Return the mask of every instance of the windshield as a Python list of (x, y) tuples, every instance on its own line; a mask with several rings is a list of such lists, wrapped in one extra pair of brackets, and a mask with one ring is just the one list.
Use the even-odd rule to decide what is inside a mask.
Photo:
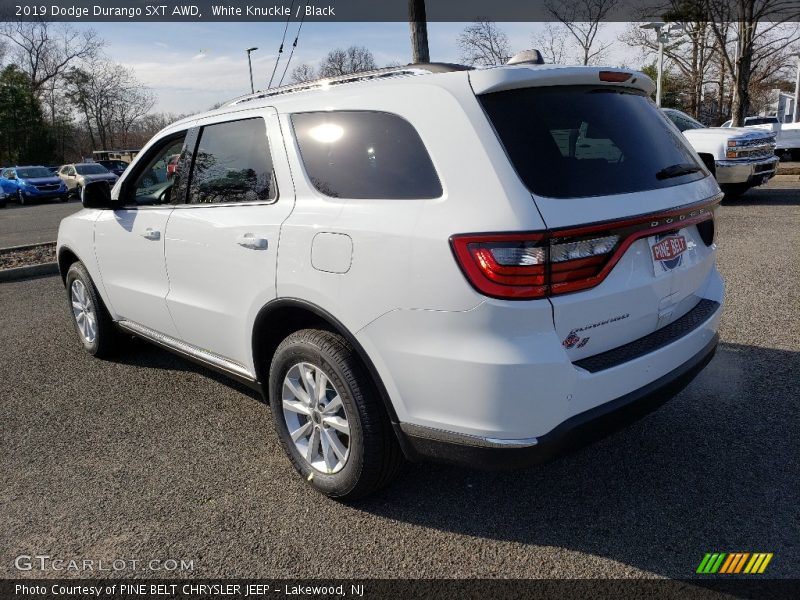
[(53, 175), (50, 170), (44, 167), (28, 167), (24, 168), (17, 168), (16, 172), (18, 177), (22, 179), (33, 178), (50, 177), (54, 176)]
[(502, 91), (478, 96), (520, 177), (532, 193), (543, 196), (561, 198), (600, 196), (664, 188), (703, 178), (707, 175), (682, 136), (642, 91), (623, 88), (588, 86), (553, 86)]
[(101, 174), (108, 174), (109, 171), (101, 165), (97, 164), (86, 164), (82, 165), (76, 165), (75, 169), (78, 173), (82, 175)]

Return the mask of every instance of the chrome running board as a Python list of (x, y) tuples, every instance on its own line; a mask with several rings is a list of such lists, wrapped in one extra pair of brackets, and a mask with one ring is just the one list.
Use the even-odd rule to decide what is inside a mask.
[(252, 383), (257, 383), (257, 379), (244, 365), (192, 345), (156, 331), (135, 322), (124, 320), (120, 320), (115, 323), (125, 331), (154, 343), (159, 346), (227, 374), (237, 379)]

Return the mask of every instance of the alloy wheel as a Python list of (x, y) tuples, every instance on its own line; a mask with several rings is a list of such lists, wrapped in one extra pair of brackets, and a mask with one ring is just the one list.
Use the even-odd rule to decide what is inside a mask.
[(298, 452), (311, 467), (320, 472), (330, 474), (339, 472), (345, 465), (349, 457), (351, 438), (347, 411), (337, 390), (330, 378), (318, 367), (310, 363), (302, 362), (291, 367), (285, 376), (282, 387), (282, 400), (283, 414), (289, 434)]
[(97, 333), (97, 320), (94, 307), (85, 285), (80, 279), (74, 279), (71, 285), (71, 302), (73, 315), (81, 335), (86, 342), (90, 344), (94, 343)]

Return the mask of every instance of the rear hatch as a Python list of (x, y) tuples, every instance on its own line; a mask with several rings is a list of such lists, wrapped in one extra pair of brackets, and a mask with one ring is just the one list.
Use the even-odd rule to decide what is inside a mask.
[(545, 251), (545, 293), (552, 303), (555, 327), (570, 358), (576, 360), (622, 346), (673, 322), (696, 306), (714, 263), (713, 211), (719, 192), (716, 183), (681, 134), (667, 120), (649, 98), (653, 82), (641, 74), (589, 68), (520, 68), (471, 72), (471, 84), (513, 166), (532, 196), (549, 231), (533, 243)]

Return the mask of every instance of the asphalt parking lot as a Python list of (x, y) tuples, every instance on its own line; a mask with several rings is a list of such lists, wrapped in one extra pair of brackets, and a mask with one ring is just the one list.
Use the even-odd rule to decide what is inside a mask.
[[(79, 350), (59, 277), (0, 284), (0, 400), (2, 423), (0, 454), (0, 577), (83, 576), (87, 573), (15, 570), (15, 556), (35, 553), (64, 558), (193, 560), (193, 571), (168, 574), (198, 577), (511, 577), (516, 578), (691, 577), (705, 552), (772, 552), (771, 577), (800, 578), (800, 462), (798, 388), (800, 354), (800, 188), (774, 184), (721, 207), (718, 220), (719, 263), (729, 289), (719, 351), (710, 366), (674, 400), (636, 425), (580, 452), (528, 471), (490, 474), (433, 465), (410, 465), (391, 489), (350, 507), (317, 496), (295, 475), (273, 435), (270, 411), (253, 393), (210, 372), (141, 342), (114, 362), (95, 361)], [(123, 572), (128, 576), (160, 576), (166, 573)]]
[(61, 219), (80, 210), (82, 206), (79, 200), (72, 197), (68, 202), (46, 202), (21, 206), (11, 200), (4, 209), (0, 209), (0, 248), (21, 245), (55, 241)]

